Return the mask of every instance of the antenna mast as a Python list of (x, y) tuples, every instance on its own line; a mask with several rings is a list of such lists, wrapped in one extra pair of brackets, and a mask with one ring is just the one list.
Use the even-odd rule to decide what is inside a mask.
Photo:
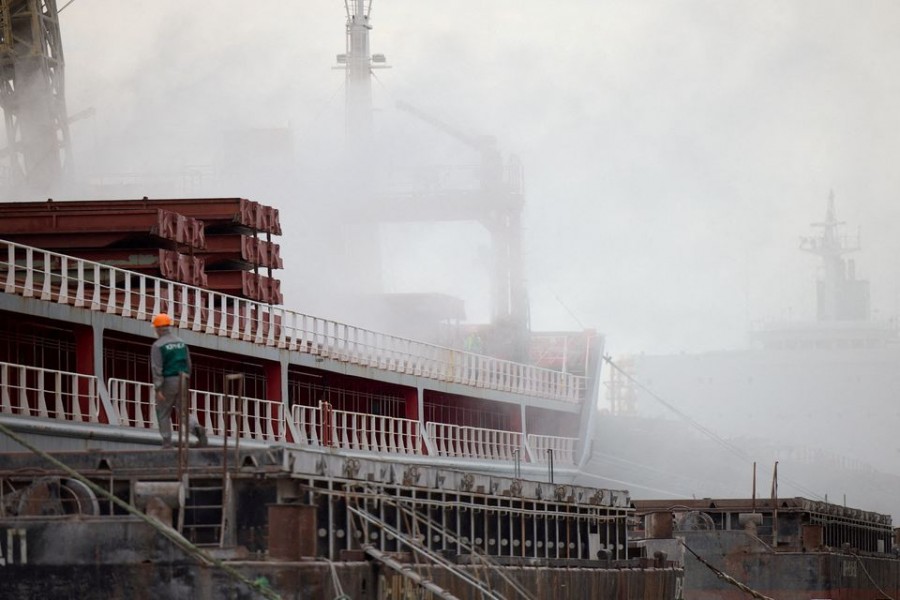
[(854, 239), (840, 233), (840, 227), (846, 223), (837, 219), (833, 192), (830, 192), (824, 221), (811, 224), (822, 231), (819, 235), (801, 238), (800, 249), (822, 257), (822, 278), (818, 281), (817, 306), (818, 320), (822, 321), (869, 320), (869, 290), (867, 281), (857, 279), (854, 260), (845, 259), (844, 255), (860, 250), (859, 235)]

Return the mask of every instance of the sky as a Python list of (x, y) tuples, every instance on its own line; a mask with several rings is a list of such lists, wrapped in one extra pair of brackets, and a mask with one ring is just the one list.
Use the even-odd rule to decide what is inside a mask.
[[(288, 308), (348, 321), (357, 316), (327, 293), (347, 284), (332, 255), (340, 244), (320, 223), (346, 216), (345, 194), (384, 194), (410, 165), (472, 166), (478, 159), (473, 150), (396, 108), (400, 99), (467, 133), (494, 135), (504, 156), (519, 156), (525, 170), (524, 258), (534, 330), (594, 329), (607, 335), (607, 350), (614, 354), (695, 352), (744, 346), (749, 328), (767, 320), (813, 318), (818, 261), (798, 249), (799, 241), (824, 214), (828, 195), (834, 192), (838, 214), (862, 240), (857, 272), (870, 280), (875, 317), (893, 318), (900, 302), (898, 218), (900, 105), (900, 5), (890, 1), (738, 1), (454, 0), (438, 3), (378, 0), (372, 8), (371, 50), (385, 54), (391, 69), (379, 70), (373, 88), (374, 126), (380, 150), (365, 167), (347, 160), (344, 150), (344, 72), (331, 68), (344, 46), (344, 2), (333, 0), (244, 2), (78, 0), (60, 13), (69, 113), (93, 107), (94, 117), (71, 124), (74, 162), (80, 181), (93, 183), (70, 193), (102, 196), (98, 182), (133, 181), (135, 195), (160, 194), (160, 185), (192, 166), (210, 177), (205, 192), (246, 197), (280, 208), (285, 271), (279, 274)], [(440, 292), (463, 297), (470, 322), (488, 319), (487, 234), (478, 223), (423, 223), (380, 226), (381, 286), (389, 292)], [(289, 132), (293, 152), (288, 156), (228, 150), (227, 132), (277, 128)]]

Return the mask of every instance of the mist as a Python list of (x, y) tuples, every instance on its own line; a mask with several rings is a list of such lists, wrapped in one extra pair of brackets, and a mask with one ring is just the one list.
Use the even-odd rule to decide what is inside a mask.
[[(464, 186), (465, 173), (478, 163), (477, 151), (396, 107), (401, 100), (470, 135), (495, 135), (504, 160), (517, 155), (525, 169), (524, 257), (533, 331), (596, 329), (606, 336), (606, 351), (615, 357), (690, 354), (749, 348), (748, 333), (763, 322), (814, 320), (818, 259), (798, 250), (798, 239), (823, 217), (833, 191), (839, 218), (861, 232), (862, 250), (855, 255), (859, 277), (870, 280), (873, 319), (896, 320), (900, 303), (898, 170), (893, 167), (900, 148), (900, 38), (900, 6), (893, 2), (796, 1), (569, 2), (451, 0), (442, 4), (376, 1), (372, 14), (372, 52), (385, 54), (392, 68), (378, 71), (373, 86), (374, 147), (361, 164), (347, 159), (344, 115), (345, 73), (331, 68), (345, 47), (342, 1), (261, 4), (253, 10), (234, 0), (195, 4), (166, 0), (149, 3), (77, 0), (60, 15), (66, 66), (66, 98), (70, 114), (91, 107), (95, 115), (71, 125), (73, 174), (58, 198), (242, 196), (280, 209), (285, 270), (277, 273), (289, 309), (378, 328), (377, 313), (353, 296), (361, 278), (372, 279), (372, 292), (434, 292), (463, 298), (466, 323), (485, 323), (490, 317), (488, 254), (491, 238), (478, 222), (354, 224), (360, 211), (379, 213), (378, 202), (432, 174), (443, 185)], [(766, 449), (796, 441), (786, 414), (778, 427), (745, 416), (750, 407), (724, 401), (718, 419), (688, 390), (654, 390), (731, 443), (742, 437), (750, 446), (741, 450), (770, 468), (777, 454)], [(656, 487), (662, 458), (658, 448), (637, 458), (628, 480), (639, 497), (669, 491), (700, 494), (711, 468), (705, 462), (685, 466), (693, 483)], [(878, 439), (855, 457), (894, 477), (888, 490), (896, 495), (897, 453), (881, 454)], [(822, 398), (818, 413), (805, 415), (802, 428), (834, 430), (833, 398)], [(656, 419), (664, 414), (645, 396), (636, 412)], [(897, 414), (891, 406), (871, 406), (870, 419)], [(890, 510), (874, 491), (859, 500)], [(748, 467), (742, 467), (739, 486), (748, 496)], [(882, 387), (877, 397), (889, 397), (894, 387)]]

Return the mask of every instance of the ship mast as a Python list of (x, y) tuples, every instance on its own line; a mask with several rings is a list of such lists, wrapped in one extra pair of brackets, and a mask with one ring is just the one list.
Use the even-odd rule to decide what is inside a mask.
[(821, 231), (818, 235), (801, 238), (800, 249), (822, 257), (822, 275), (817, 284), (817, 319), (823, 321), (869, 320), (869, 294), (868, 281), (856, 279), (854, 260), (845, 259), (844, 255), (860, 250), (859, 235), (854, 239), (840, 233), (840, 227), (846, 223), (837, 219), (833, 192), (830, 193), (827, 205), (825, 221), (810, 224)]

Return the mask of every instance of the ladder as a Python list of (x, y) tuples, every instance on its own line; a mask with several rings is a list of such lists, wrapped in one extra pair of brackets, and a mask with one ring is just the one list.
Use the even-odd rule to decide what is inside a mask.
[(225, 547), (228, 542), (228, 506), (230, 502), (231, 490), (231, 478), (227, 477), (224, 481), (216, 481), (212, 483), (201, 482), (200, 484), (189, 483), (187, 487), (188, 492), (183, 509), (183, 514), (179, 520), (180, 526), (180, 533), (191, 542), (200, 547)]

